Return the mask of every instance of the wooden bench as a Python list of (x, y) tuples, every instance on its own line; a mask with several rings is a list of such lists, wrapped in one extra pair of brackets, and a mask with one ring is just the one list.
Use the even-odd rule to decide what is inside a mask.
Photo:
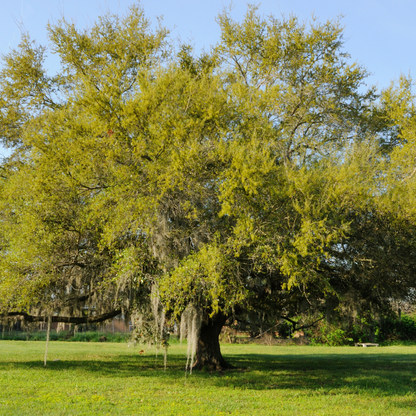
[(365, 347), (379, 347), (379, 344), (373, 343), (355, 343), (355, 346), (358, 347), (360, 346)]

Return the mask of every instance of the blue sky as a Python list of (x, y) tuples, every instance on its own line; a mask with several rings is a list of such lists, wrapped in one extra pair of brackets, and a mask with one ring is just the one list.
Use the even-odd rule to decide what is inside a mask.
[[(342, 24), (345, 28), (345, 49), (354, 60), (365, 66), (372, 74), (368, 81), (369, 86), (375, 84), (380, 88), (385, 88), (402, 73), (416, 75), (416, 55), (414, 51), (416, 43), (416, 35), (414, 19), (416, 15), (416, 0), (264, 0), (253, 4), (260, 4), (259, 12), (264, 15), (272, 14), (276, 17), (295, 14), (303, 21), (309, 21), (313, 15), (321, 21), (332, 20), (343, 14)], [(134, 0), (0, 0), (1, 11), (0, 38), (0, 53), (5, 54), (12, 48), (16, 48), (20, 39), (20, 27), (24, 27), (31, 37), (44, 45), (48, 44), (45, 27), (48, 22), (55, 22), (63, 15), (69, 20), (73, 20), (80, 27), (90, 26), (97, 16), (106, 12), (124, 13)], [(156, 23), (156, 16), (163, 16), (164, 25), (172, 30), (171, 37), (191, 42), (197, 50), (215, 44), (219, 38), (219, 28), (214, 18), (231, 2), (223, 0), (142, 0), (140, 3), (149, 19)], [(247, 8), (247, 2), (234, 0), (233, 16), (237, 21), (242, 18)], [(56, 60), (52, 58), (47, 63), (53, 73)], [(0, 155), (6, 153), (0, 148)]]

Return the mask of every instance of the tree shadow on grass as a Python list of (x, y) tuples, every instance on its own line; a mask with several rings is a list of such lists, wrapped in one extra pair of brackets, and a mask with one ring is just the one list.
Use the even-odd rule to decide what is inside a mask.
[[(416, 356), (408, 354), (339, 354), (331, 352), (327, 354), (287, 354), (283, 355), (247, 354), (228, 355), (227, 359), (238, 369), (219, 373), (204, 371), (194, 372), (188, 379), (189, 384), (204, 379), (204, 385), (226, 389), (283, 390), (289, 389), (301, 394), (360, 394), (366, 391), (376, 396), (404, 396), (416, 392)], [(19, 369), (40, 369), (53, 372), (71, 372), (103, 378), (118, 378), (122, 379), (142, 377), (157, 378), (159, 382), (166, 384), (180, 382), (185, 378), (184, 368), (185, 362), (183, 355), (169, 355), (166, 372), (163, 369), (163, 357), (157, 359), (153, 356), (125, 355), (121, 354), (105, 358), (72, 360), (50, 361), (45, 369), (41, 361), (7, 362), (0, 362), (0, 371), (13, 367)], [(399, 407), (415, 406), (414, 397), (407, 400), (400, 400)]]
[(142, 356), (138, 355), (125, 355), (121, 354), (112, 356), (111, 358), (99, 356), (93, 360), (86, 357), (83, 359), (70, 359), (48, 360), (46, 368), (41, 360), (19, 361), (14, 361), (0, 362), (0, 371), (6, 371), (11, 368), (16, 369), (38, 369), (44, 371), (61, 372), (72, 372), (78, 374), (90, 374), (96, 377), (115, 377), (120, 378), (143, 377), (156, 377), (161, 378), (161, 373), (167, 380), (184, 376), (186, 359), (181, 355), (169, 355), (165, 372), (164, 370), (163, 356), (157, 358), (153, 355)]
[(259, 389), (294, 389), (301, 392), (314, 390), (334, 394), (342, 392), (348, 394), (355, 394), (365, 391), (371, 391), (380, 395), (397, 395), (401, 396), (416, 392), (416, 356), (405, 354), (385, 354), (379, 355), (357, 354), (352, 355), (331, 353), (327, 354), (280, 355), (276, 356), (252, 354), (230, 356), (232, 362), (242, 367), (247, 366), (251, 369), (245, 375), (246, 384), (244, 388)]

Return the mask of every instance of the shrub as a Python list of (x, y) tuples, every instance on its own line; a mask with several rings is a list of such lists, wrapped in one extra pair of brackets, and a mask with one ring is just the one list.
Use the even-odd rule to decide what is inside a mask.
[(416, 341), (416, 318), (413, 318), (407, 315), (404, 315), (400, 318), (389, 318), (385, 320), (382, 325), (381, 338), (384, 341)]
[(325, 344), (330, 346), (334, 346), (347, 345), (353, 342), (352, 338), (348, 336), (347, 332), (338, 325), (328, 323), (324, 321), (320, 321), (315, 327), (308, 331), (308, 335), (309, 335), (313, 344)]
[[(50, 332), (50, 340), (53, 341), (87, 342), (100, 342), (100, 338), (105, 337), (107, 342), (127, 342), (130, 336), (130, 333), (109, 333), (88, 331), (84, 332), (78, 332), (71, 336), (71, 334), (67, 331), (62, 331), (58, 333), (54, 332)], [(40, 331), (32, 332), (28, 334), (23, 331), (4, 332), (4, 340), (19, 340), (42, 341), (46, 341), (46, 331)]]

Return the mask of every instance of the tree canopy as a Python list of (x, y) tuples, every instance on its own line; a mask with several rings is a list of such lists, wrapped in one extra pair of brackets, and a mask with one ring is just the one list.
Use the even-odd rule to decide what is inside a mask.
[(218, 334), (228, 317), (247, 319), (254, 314), (292, 317), (305, 308), (312, 314), (335, 309), (349, 311), (364, 309), (387, 313), (395, 299), (413, 299), (415, 283), (415, 116), (411, 80), (405, 78), (382, 93), (365, 86), (367, 71), (352, 61), (343, 48), (342, 28), (338, 21), (301, 23), (295, 16), (287, 19), (264, 18), (250, 5), (242, 22), (236, 22), (226, 10), (217, 18), (222, 32), (218, 44), (198, 55), (188, 44), (173, 45), (164, 26), (153, 28), (140, 7), (134, 5), (126, 16), (105, 15), (88, 30), (80, 30), (65, 19), (48, 27), (51, 52), (60, 56), (61, 70), (52, 76), (44, 68), (45, 49), (23, 34), (19, 48), (4, 56), (0, 77), (0, 139), (13, 153), (1, 163), (0, 190), (0, 312), (5, 316), (21, 316), (30, 321), (51, 315), (52, 320), (78, 323), (103, 320), (122, 312), (128, 315), (148, 304), (156, 292), (168, 316), (175, 317), (192, 309), (201, 321), (195, 366), (227, 367), (219, 351)]

